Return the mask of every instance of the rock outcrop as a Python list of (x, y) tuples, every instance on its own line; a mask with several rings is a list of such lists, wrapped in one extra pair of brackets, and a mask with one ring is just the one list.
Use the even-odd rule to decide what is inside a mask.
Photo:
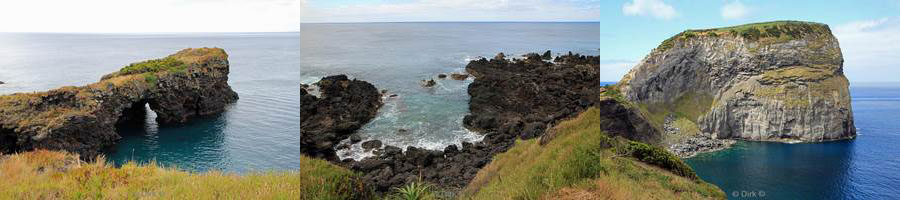
[(98, 155), (101, 148), (112, 144), (121, 137), (116, 132), (116, 124), (130, 120), (141, 119), (147, 104), (157, 113), (157, 121), (164, 124), (185, 122), (193, 117), (218, 113), (224, 111), (228, 104), (235, 102), (239, 98), (228, 84), (229, 65), (225, 51), (218, 48), (194, 48), (183, 50), (164, 58), (135, 63), (125, 67), (119, 71), (105, 76), (99, 82), (79, 87), (70, 86), (44, 92), (28, 93), (19, 93), (0, 97), (0, 153), (10, 153), (36, 149), (63, 150), (79, 154), (86, 159), (91, 159)]
[[(474, 143), (463, 142), (461, 146), (451, 145), (440, 151), (408, 147), (404, 153), (399, 147), (388, 146), (375, 152), (376, 156), (357, 161), (345, 160), (342, 164), (364, 174), (363, 178), (375, 186), (378, 191), (385, 191), (412, 181), (424, 181), (436, 184), (446, 189), (462, 188), (497, 154), (511, 148), (517, 138), (527, 139), (542, 136), (552, 126), (560, 120), (574, 116), (590, 107), (596, 107), (608, 117), (604, 129), (611, 135), (618, 135), (641, 141), (658, 141), (659, 135), (644, 119), (644, 115), (628, 104), (615, 99), (606, 93), (607, 89), (599, 81), (599, 57), (571, 54), (558, 57), (554, 63), (544, 61), (540, 55), (530, 53), (526, 59), (506, 60), (502, 53), (491, 60), (483, 59), (472, 61), (466, 67), (468, 73), (474, 76), (475, 80), (469, 87), (471, 114), (464, 119), (466, 126), (486, 135), (482, 141)], [(552, 140), (551, 134), (541, 140)]]
[(570, 54), (556, 57), (553, 63), (547, 61), (540, 55), (532, 53), (521, 59), (508, 60), (500, 53), (492, 60), (483, 59), (472, 61), (466, 67), (467, 72), (475, 77), (475, 81), (468, 86), (471, 99), (469, 104), (471, 113), (464, 118), (464, 125), (470, 129), (485, 133), (493, 132), (521, 137), (527, 139), (542, 135), (545, 130), (559, 120), (574, 116), (590, 107), (600, 105), (611, 108), (610, 112), (629, 119), (631, 130), (611, 134), (621, 135), (627, 138), (653, 144), (659, 143), (659, 133), (637, 117), (638, 113), (634, 110), (629, 111), (605, 95), (606, 89), (600, 79), (599, 57)]
[(381, 95), (377, 89), (371, 84), (360, 80), (350, 80), (344, 75), (336, 75), (323, 78), (316, 83), (321, 93), (321, 97), (314, 96), (301, 88), (301, 109), (300, 114), (301, 118), (301, 140), (300, 147), (302, 152), (307, 155), (332, 161), (339, 160), (334, 148), (340, 141), (349, 137), (354, 132), (373, 119), (377, 113), (377, 109), (382, 106)]
[(665, 41), (645, 58), (624, 77), (618, 86), (626, 99), (643, 107), (655, 117), (653, 121), (658, 127), (663, 116), (673, 114), (690, 120), (703, 133), (718, 138), (769, 141), (821, 141), (854, 138), (856, 134), (853, 120), (847, 79), (842, 72), (843, 60), (839, 44), (827, 25), (807, 22), (779, 21), (715, 29), (685, 31)]

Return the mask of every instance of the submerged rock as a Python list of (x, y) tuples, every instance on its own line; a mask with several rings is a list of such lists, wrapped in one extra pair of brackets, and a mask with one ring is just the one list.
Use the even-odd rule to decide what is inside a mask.
[(300, 143), (301, 152), (310, 156), (334, 161), (338, 159), (333, 147), (374, 118), (377, 113), (377, 109), (382, 106), (381, 95), (373, 85), (361, 80), (350, 80), (344, 75), (336, 75), (322, 78), (317, 84), (321, 92), (321, 99), (301, 89), (301, 107), (300, 114), (301, 118)]
[(227, 83), (229, 71), (228, 57), (224, 50), (217, 48), (194, 48), (183, 50), (164, 58), (131, 64), (114, 73), (106, 75), (99, 82), (79, 87), (65, 87), (45, 92), (29, 93), (18, 93), (0, 97), (0, 153), (11, 153), (36, 149), (63, 150), (79, 154), (86, 159), (92, 159), (100, 153), (100, 149), (116, 142), (121, 136), (116, 133), (116, 125), (135, 120), (142, 120), (146, 104), (157, 114), (157, 121), (162, 124), (185, 122), (189, 119), (197, 116), (215, 114), (224, 111), (227, 105), (236, 101), (238, 96)]
[(428, 88), (432, 87), (436, 85), (436, 81), (432, 79), (428, 80), (421, 80), (421, 85), (424, 87)]
[(464, 80), (468, 78), (469, 76), (468, 74), (458, 73), (452, 73), (450, 76), (451, 79), (456, 80)]
[(847, 79), (843, 73), (843, 58), (838, 42), (827, 25), (807, 22), (782, 21), (746, 25), (735, 28), (688, 30), (665, 41), (638, 64), (623, 78), (618, 87), (629, 101), (652, 108), (656, 113), (650, 114), (662, 116), (671, 112), (688, 113), (688, 117), (704, 133), (712, 134), (713, 138), (727, 138), (768, 141), (822, 141), (852, 138), (856, 137)]

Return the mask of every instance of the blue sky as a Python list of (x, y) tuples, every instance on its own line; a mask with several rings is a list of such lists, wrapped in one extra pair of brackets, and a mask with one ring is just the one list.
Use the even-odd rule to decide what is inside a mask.
[(877, 0), (857, 1), (845, 0), (823, 1), (774, 1), (696, 0), (692, 1), (652, 0), (597, 1), (600, 5), (601, 31), (601, 54), (606, 80), (615, 79), (609, 77), (620, 77), (652, 49), (665, 39), (686, 29), (696, 29), (728, 26), (747, 23), (778, 20), (798, 20), (818, 22), (828, 24), (840, 42), (845, 60), (845, 73), (852, 82), (893, 81), (900, 81), (900, 50), (900, 0)]

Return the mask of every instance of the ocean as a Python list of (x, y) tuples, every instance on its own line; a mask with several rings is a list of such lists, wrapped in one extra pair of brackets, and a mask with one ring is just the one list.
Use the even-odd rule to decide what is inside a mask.
[(160, 126), (154, 121), (155, 115), (151, 110), (144, 126), (120, 128), (119, 132), (123, 137), (116, 145), (106, 150), (105, 155), (108, 161), (118, 165), (131, 161), (139, 163), (155, 162), (160, 165), (196, 172), (213, 170), (240, 173), (273, 170), (291, 170), (299, 168), (299, 86), (300, 82), (299, 63), (299, 33), (199, 33), (143, 34), (72, 34), (50, 33), (0, 33), (0, 80), (7, 83), (0, 86), (0, 94), (41, 91), (72, 85), (79, 86), (98, 81), (104, 75), (118, 70), (129, 63), (164, 57), (185, 48), (198, 47), (221, 47), (229, 54), (230, 68), (229, 83), (241, 98), (223, 113), (192, 120), (185, 124)]
[(900, 116), (900, 83), (851, 83), (852, 108), (858, 133), (857, 139), (818, 143), (804, 143), (794, 144), (755, 142), (738, 142), (734, 147), (722, 151), (703, 154), (686, 160), (703, 180), (719, 186), (732, 199), (900, 199), (900, 148), (896, 145), (900, 138), (900, 123), (896, 123)]
[[(364, 140), (379, 139), (385, 144), (404, 148), (412, 146), (435, 150), (466, 141), (480, 141), (483, 137), (462, 127), (462, 119), (468, 112), (469, 96), (466, 89), (471, 79), (463, 81), (436, 78), (441, 73), (463, 72), (467, 61), (481, 57), (491, 58), (501, 51), (508, 56), (518, 56), (532, 52), (542, 53), (549, 50), (557, 54), (570, 52), (594, 55), (599, 55), (600, 23), (360, 23), (343, 24), (301, 24), (301, 76), (304, 84), (315, 83), (324, 76), (342, 74), (372, 83), (377, 88), (399, 96), (384, 99), (385, 104), (371, 123), (364, 126), (358, 133)], [(359, 159), (372, 154), (363, 151), (357, 143), (348, 150), (337, 151), (340, 157)], [(438, 83), (432, 88), (425, 88), (420, 85), (422, 79), (435, 79)]]

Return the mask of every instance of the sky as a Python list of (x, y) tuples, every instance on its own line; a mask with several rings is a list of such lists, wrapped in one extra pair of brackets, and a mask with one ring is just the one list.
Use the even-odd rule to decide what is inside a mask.
[(0, 4), (0, 32), (55, 32), (100, 33), (159, 32), (272, 32), (299, 31), (301, 0), (2, 0)]
[(302, 21), (309, 23), (336, 22), (391, 22), (432, 21), (527, 21), (531, 22), (540, 21), (599, 21), (601, 0), (300, 0)]
[(900, 81), (900, 25), (900, 0), (794, 0), (790, 1), (772, 0), (739, 1), (733, 0), (612, 0), (598, 2), (600, 8), (601, 28), (601, 66), (603, 70), (603, 80), (616, 81), (664, 40), (686, 29), (701, 29), (777, 20), (798, 20), (818, 22), (828, 24), (839, 41), (845, 61), (843, 71), (851, 82), (893, 82)]

